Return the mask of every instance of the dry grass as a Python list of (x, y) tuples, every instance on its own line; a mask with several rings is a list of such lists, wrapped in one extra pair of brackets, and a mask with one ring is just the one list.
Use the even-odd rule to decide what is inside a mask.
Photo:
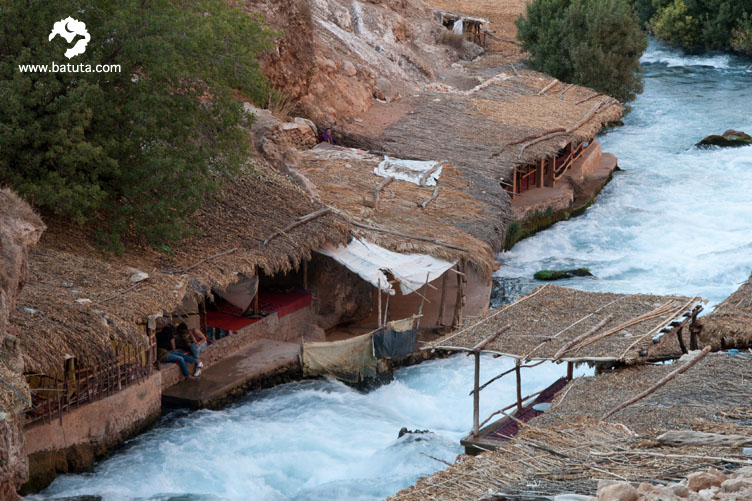
[[(660, 350), (663, 357), (666, 350), (677, 355), (681, 353), (675, 336), (664, 343), (653, 344), (651, 339), (663, 327), (686, 311), (690, 311), (699, 300), (685, 297), (596, 293), (550, 285), (546, 285), (526, 296), (516, 303), (494, 311), (467, 327), (433, 343), (427, 348), (469, 349), (508, 325), (512, 326), (483, 350), (526, 359), (551, 359), (578, 337), (590, 332), (592, 338), (631, 322), (664, 306), (666, 312), (625, 327), (610, 335), (585, 346), (578, 343), (560, 357), (565, 360), (618, 360), (634, 362), (641, 358), (640, 350), (646, 350), (648, 357), (654, 356), (653, 351)], [(608, 318), (608, 322), (595, 332), (590, 331)]]
[(749, 278), (734, 293), (725, 300), (710, 314), (701, 319), (702, 331), (700, 335), (701, 343), (710, 344), (716, 349), (735, 348), (744, 348), (752, 346), (752, 277)]

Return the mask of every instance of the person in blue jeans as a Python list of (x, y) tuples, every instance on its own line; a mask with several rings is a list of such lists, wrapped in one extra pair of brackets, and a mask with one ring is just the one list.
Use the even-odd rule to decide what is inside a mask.
[(167, 325), (156, 335), (157, 339), (158, 357), (160, 362), (171, 363), (177, 363), (180, 367), (181, 371), (186, 378), (192, 376), (188, 369), (187, 364), (193, 364), (194, 368), (193, 377), (199, 377), (203, 366), (201, 361), (176, 349), (174, 335), (174, 327), (171, 325)]

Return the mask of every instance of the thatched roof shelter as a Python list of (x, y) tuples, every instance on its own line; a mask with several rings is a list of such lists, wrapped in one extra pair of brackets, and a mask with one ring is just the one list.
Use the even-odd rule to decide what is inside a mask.
[(702, 329), (700, 335), (701, 344), (711, 344), (715, 349), (738, 348), (746, 348), (752, 345), (752, 276), (747, 280), (735, 292), (715, 308), (713, 312), (700, 319)]
[[(612, 424), (585, 418), (564, 425), (549, 427), (525, 426), (520, 434), (495, 451), (472, 457), (463, 456), (451, 467), (419, 480), (416, 484), (388, 499), (406, 501), (431, 499), (436, 501), (473, 500), (540, 499), (565, 493), (595, 495), (599, 480), (640, 482), (645, 481), (667, 483), (679, 481), (689, 473), (710, 467), (724, 470), (752, 464), (752, 460), (741, 454), (739, 446), (694, 446), (670, 447), (659, 444), (655, 436), (639, 437), (622, 424)], [(740, 427), (730, 424), (726, 431), (732, 431)]]
[(431, 349), (474, 351), (478, 345), (487, 340), (480, 351), (507, 356), (523, 360), (557, 360), (579, 362), (596, 362), (615, 361), (634, 363), (641, 360), (681, 355), (681, 349), (676, 336), (663, 336), (673, 322), (685, 314), (689, 314), (701, 302), (701, 298), (589, 292), (547, 284), (539, 288), (512, 304), (493, 311), (468, 326), (425, 347)]
[[(749, 403), (752, 397), (752, 354), (744, 353), (733, 355), (723, 352), (711, 353), (686, 372), (678, 375), (651, 394), (609, 417), (608, 421), (621, 423), (639, 435), (656, 436), (671, 429), (687, 429), (710, 432), (715, 431), (720, 433), (725, 423), (748, 423), (752, 413)], [(669, 364), (635, 366), (595, 376), (574, 379), (563, 392), (555, 398), (549, 410), (531, 421), (536, 427), (558, 426), (581, 417), (601, 418), (608, 412), (654, 385), (685, 362)]]
[[(67, 355), (73, 355), (84, 365), (94, 366), (112, 360), (115, 344), (144, 345), (146, 341), (144, 322), (147, 316), (171, 312), (181, 305), (186, 294), (208, 292), (211, 287), (227, 285), (237, 280), (237, 273), (254, 274), (260, 269), (269, 274), (291, 270), (310, 257), (312, 251), (325, 243), (343, 243), (349, 235), (348, 226), (335, 214), (329, 213), (287, 231), (272, 240), (265, 247), (264, 242), (272, 233), (323, 207), (284, 177), (264, 167), (257, 167), (256, 173), (233, 181), (218, 200), (211, 201), (195, 215), (196, 235), (172, 245), (170, 253), (162, 253), (148, 246), (128, 250), (123, 256), (106, 258), (97, 247), (92, 236), (81, 229), (62, 222), (51, 224), (39, 245), (30, 255), (30, 277), (18, 300), (11, 321), (17, 328), (21, 340), (27, 372), (60, 366)], [(137, 283), (130, 281), (135, 269), (148, 273), (149, 278)]]
[[(556, 81), (540, 73), (526, 70), (515, 73), (502, 73), (490, 78), (478, 78), (478, 86), (467, 90), (459, 90), (443, 84), (431, 84), (421, 93), (392, 103), (375, 106), (358, 122), (337, 129), (345, 144), (400, 157), (449, 162), (460, 169), (474, 197), (497, 211), (498, 220), (502, 220), (509, 198), (501, 184), (502, 179), (510, 184), (514, 168), (557, 155), (562, 148), (573, 141), (589, 141), (607, 124), (621, 118), (622, 108), (618, 101), (589, 89)], [(494, 245), (494, 250), (501, 250), (503, 231)], [(481, 238), (478, 227), (473, 227), (473, 234)]]
[[(463, 457), (450, 468), (423, 479), (391, 498), (401, 500), (434, 499), (504, 499), (502, 494), (531, 497), (571, 493), (594, 495), (599, 480), (610, 480), (674, 482), (691, 472), (712, 466), (722, 470), (752, 464), (749, 457), (742, 454), (740, 442), (731, 436), (749, 436), (748, 425), (752, 412), (747, 404), (752, 396), (752, 386), (745, 383), (752, 375), (752, 354), (711, 353), (686, 372), (678, 375), (653, 393), (617, 412), (605, 422), (600, 417), (658, 382), (670, 372), (676, 370), (676, 365), (642, 365), (592, 377), (577, 378), (556, 398), (548, 411), (524, 425), (517, 437), (501, 444), (497, 450), (474, 457)], [(672, 444), (659, 437), (668, 430), (686, 430), (724, 435), (729, 439), (724, 442), (709, 439), (706, 445)]]
[[(495, 260), (491, 245), (494, 229), (498, 224), (491, 211), (468, 193), (469, 188), (460, 171), (450, 164), (443, 165), (437, 186), (420, 186), (400, 179), (390, 182), (378, 191), (378, 204), (375, 200), (375, 191), (386, 179), (373, 173), (384, 157), (356, 150), (320, 146), (299, 155), (297, 164), (302, 174), (315, 185), (317, 193), (325, 204), (336, 207), (350, 220), (362, 223), (368, 226), (387, 229), (392, 233), (370, 230), (359, 226), (353, 229), (371, 242), (395, 252), (425, 254), (451, 262), (463, 259), (480, 271), (482, 276), (490, 277), (494, 270)], [(467, 229), (474, 226), (485, 228), (486, 239), (475, 237), (467, 233)]]

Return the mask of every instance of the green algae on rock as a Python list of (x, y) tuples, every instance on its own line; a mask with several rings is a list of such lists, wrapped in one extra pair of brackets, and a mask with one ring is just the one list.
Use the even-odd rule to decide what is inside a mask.
[(727, 131), (720, 135), (711, 135), (706, 137), (695, 145), (702, 148), (706, 148), (714, 146), (723, 147), (739, 147), (752, 145), (752, 136), (740, 131), (737, 131), (732, 129)]

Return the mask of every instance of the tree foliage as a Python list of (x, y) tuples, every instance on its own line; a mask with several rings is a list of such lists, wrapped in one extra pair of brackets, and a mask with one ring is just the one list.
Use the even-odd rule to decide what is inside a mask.
[(517, 20), (518, 38), (529, 55), (532, 66), (561, 80), (591, 87), (624, 101), (632, 100), (642, 89), (642, 83), (639, 73), (639, 60), (647, 45), (647, 41), (639, 26), (636, 14), (626, 0), (534, 0), (527, 5), (526, 15)]
[(734, 50), (752, 56), (752, 47), (749, 41), (752, 37), (752, 0), (631, 0), (640, 14), (640, 19), (644, 26), (658, 37), (681, 46), (689, 50), (715, 49)]
[[(155, 245), (184, 235), (190, 214), (198, 208), (208, 192), (247, 165), (249, 153), (247, 134), (240, 126), (248, 121), (237, 94), (262, 103), (270, 89), (257, 64), (258, 54), (269, 47), (271, 34), (259, 20), (241, 11), (228, 8), (222, 0), (91, 0), (85, 1), (5, 0), (0, 7), (0, 168), (0, 182), (9, 183), (37, 207), (85, 224), (96, 224), (104, 241), (118, 250), (125, 235), (142, 236)], [(60, 37), (47, 41), (54, 23), (70, 16), (85, 23), (91, 38), (85, 53), (69, 61), (63, 56), (69, 44)], [(120, 64), (121, 72), (21, 72), (18, 65), (51, 63), (79, 65)]]

